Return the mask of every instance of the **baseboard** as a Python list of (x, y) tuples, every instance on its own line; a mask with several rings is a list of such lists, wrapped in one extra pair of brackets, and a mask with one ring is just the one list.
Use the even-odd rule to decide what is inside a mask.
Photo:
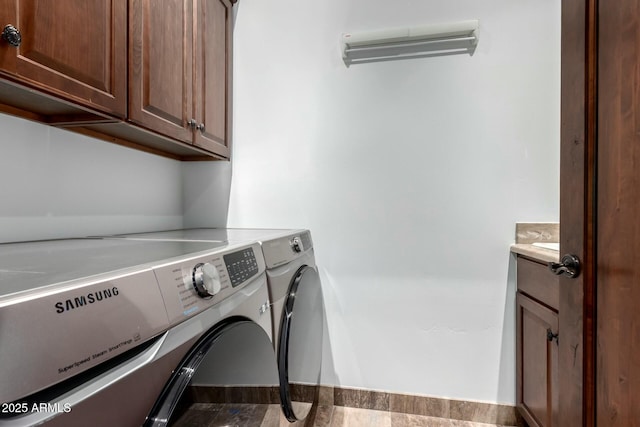
[[(514, 406), (448, 399), (416, 395), (401, 394), (363, 389), (322, 386), (318, 389), (317, 399), (319, 406), (340, 406), (401, 413), (507, 426), (520, 426), (525, 424)], [(274, 386), (260, 387), (224, 387), (190, 386), (191, 399), (198, 403), (220, 403), (225, 402), (267, 404), (275, 404), (280, 402), (278, 387)], [(310, 386), (302, 386), (300, 393), (305, 396), (310, 396), (315, 394)]]
[(523, 425), (515, 406), (456, 400), (426, 396), (394, 393), (362, 389), (335, 387), (331, 393), (332, 387), (322, 386), (320, 391), (321, 405), (323, 397), (326, 401), (333, 394), (333, 405), (385, 411), (450, 419), (464, 421), (510, 426)]

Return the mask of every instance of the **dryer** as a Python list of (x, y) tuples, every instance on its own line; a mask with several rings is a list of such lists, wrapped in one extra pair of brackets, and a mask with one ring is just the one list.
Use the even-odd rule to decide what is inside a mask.
[[(70, 239), (0, 245), (0, 401), (0, 426), (97, 426), (114, 427), (163, 426), (172, 421), (184, 390), (205, 359), (227, 374), (225, 386), (255, 381), (246, 377), (247, 369), (257, 362), (276, 370), (272, 349), (272, 331), (264, 260), (259, 244), (234, 244), (214, 242), (174, 242), (113, 239)], [(271, 360), (254, 360), (251, 355), (271, 355)], [(234, 378), (229, 372), (243, 373)], [(244, 339), (249, 332), (252, 340)]]
[(117, 237), (147, 241), (163, 240), (168, 241), (215, 242), (240, 243), (259, 242), (264, 256), (271, 308), (273, 344), (277, 356), (280, 400), (284, 415), (291, 422), (305, 419), (318, 397), (322, 359), (322, 349), (324, 310), (321, 286), (314, 255), (313, 243), (310, 231), (301, 229), (250, 229), (228, 228), (198, 228), (122, 235)]
[(319, 389), (322, 360), (324, 309), (320, 279), (315, 262), (311, 233), (307, 230), (291, 230), (278, 237), (272, 235), (259, 240), (265, 259), (269, 292), (272, 305), (273, 332), (281, 386), (280, 393), (283, 411), (287, 419), (291, 422), (304, 419), (311, 409), (311, 403), (317, 402)]

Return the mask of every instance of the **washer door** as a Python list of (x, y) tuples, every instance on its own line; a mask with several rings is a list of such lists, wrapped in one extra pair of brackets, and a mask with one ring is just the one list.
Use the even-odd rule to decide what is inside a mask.
[(278, 347), (278, 368), (280, 380), (280, 393), (282, 409), (287, 419), (292, 422), (306, 418), (317, 398), (319, 388), (322, 354), (323, 308), (323, 301), (319, 276), (315, 268), (306, 265), (299, 268), (291, 281), (283, 309)]
[[(221, 387), (230, 390), (264, 383), (265, 379), (274, 385), (277, 381), (275, 359), (270, 339), (259, 325), (243, 318), (230, 318), (213, 327), (189, 352), (175, 370), (146, 420), (144, 427), (164, 427), (171, 424), (182, 415), (183, 395), (189, 401), (189, 394), (184, 391), (199, 378), (219, 391)], [(231, 404), (243, 403), (242, 396), (223, 396), (221, 402), (227, 403), (228, 414), (220, 412), (214, 419), (215, 412), (211, 412), (210, 426), (242, 425), (243, 415), (239, 409), (233, 409)]]

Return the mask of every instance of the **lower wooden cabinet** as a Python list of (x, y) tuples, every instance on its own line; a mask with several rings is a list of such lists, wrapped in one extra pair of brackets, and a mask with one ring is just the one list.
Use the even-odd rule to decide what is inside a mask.
[[(520, 413), (530, 427), (545, 427), (556, 426), (556, 417), (558, 397), (558, 341), (561, 337), (558, 328), (558, 308), (549, 305), (549, 301), (558, 301), (552, 295), (557, 291), (558, 279), (547, 270), (546, 265), (536, 263), (527, 259), (518, 258), (518, 291), (516, 299), (517, 313), (517, 333), (516, 337), (517, 353), (517, 406)], [(541, 287), (533, 288), (532, 283), (546, 282), (547, 293), (536, 293), (537, 299), (524, 292), (523, 289), (535, 289), (539, 291)]]

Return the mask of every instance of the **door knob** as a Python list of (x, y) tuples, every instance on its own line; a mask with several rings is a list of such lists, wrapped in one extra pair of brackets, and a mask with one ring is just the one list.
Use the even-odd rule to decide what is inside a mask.
[(562, 258), (561, 263), (548, 263), (549, 268), (554, 274), (559, 275), (564, 275), (573, 278), (577, 277), (580, 273), (580, 262), (577, 256), (570, 254), (565, 254)]
[(20, 46), (21, 42), (21, 35), (17, 28), (10, 24), (5, 26), (2, 32), (2, 38), (12, 46), (16, 47)]

